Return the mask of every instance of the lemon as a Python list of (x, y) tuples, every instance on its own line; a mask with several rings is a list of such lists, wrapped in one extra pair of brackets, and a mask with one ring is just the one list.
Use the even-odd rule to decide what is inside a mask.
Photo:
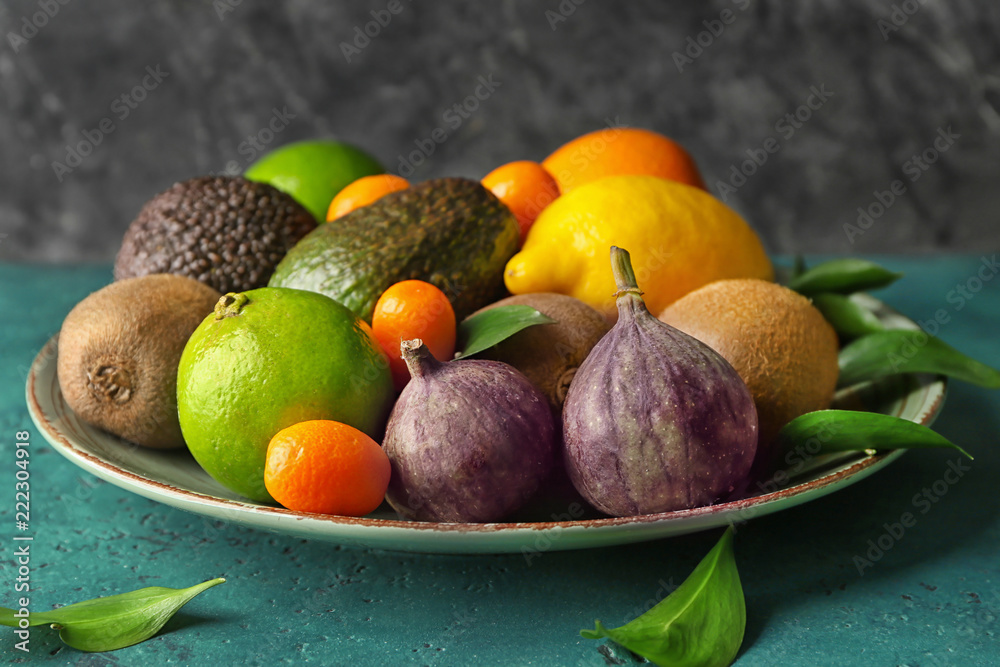
[(353, 146), (338, 141), (319, 140), (292, 143), (267, 153), (248, 168), (243, 176), (249, 180), (268, 184), (288, 194), (310, 211), (319, 222), (324, 222), (331, 201), (344, 187), (361, 177), (384, 173), (384, 168), (373, 157)]
[(756, 233), (737, 213), (700, 188), (652, 176), (625, 175), (605, 177), (585, 184), (560, 197), (544, 209), (529, 232), (522, 250), (511, 258), (505, 268), (505, 284), (511, 293), (558, 292), (578, 298), (612, 319), (616, 317), (614, 293), (616, 288), (607, 256), (612, 245), (628, 249), (649, 311), (657, 314), (675, 300), (705, 284), (724, 278), (754, 278), (773, 280), (773, 268)]
[(262, 288), (246, 292), (226, 294), (188, 340), (179, 363), (177, 383), (178, 414), (183, 437), (196, 461), (220, 484), (252, 500), (270, 501), (263, 475), (269, 441), (280, 430), (306, 420), (330, 420), (345, 423), (379, 440), (394, 396), (388, 361), (367, 325), (343, 305), (321, 294), (286, 288)]

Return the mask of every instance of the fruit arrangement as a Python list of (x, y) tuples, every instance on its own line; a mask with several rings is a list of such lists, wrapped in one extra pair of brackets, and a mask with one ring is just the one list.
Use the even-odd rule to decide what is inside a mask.
[(600, 515), (627, 516), (683, 510), (739, 498), (786, 466), (785, 453), (832, 423), (817, 452), (950, 444), (884, 415), (830, 410), (836, 388), (903, 372), (939, 373), (998, 388), (1000, 374), (925, 336), (901, 366), (885, 369), (895, 347), (913, 343), (914, 331), (887, 331), (851, 294), (885, 285), (899, 277), (865, 261), (841, 260), (793, 270), (783, 286), (751, 225), (706, 191), (695, 162), (679, 144), (650, 130), (614, 128), (579, 136), (540, 162), (522, 160), (503, 165), (478, 180), (445, 177), (416, 183), (385, 173), (376, 160), (353, 146), (327, 140), (291, 144), (264, 156), (241, 177), (201, 177), (179, 183), (147, 202), (125, 234), (115, 265), (115, 281), (78, 304), (63, 323), (58, 350), (58, 380), (67, 404), (85, 421), (142, 447), (186, 448), (211, 478), (251, 501), (312, 513), (365, 516), (385, 501), (404, 519), (444, 522), (499, 522), (551, 493), (574, 494)]

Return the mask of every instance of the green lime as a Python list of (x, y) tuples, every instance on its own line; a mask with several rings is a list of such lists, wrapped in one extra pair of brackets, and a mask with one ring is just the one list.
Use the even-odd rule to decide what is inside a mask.
[(264, 288), (225, 295), (188, 340), (179, 363), (177, 386), (179, 419), (183, 436), (194, 458), (214, 479), (231, 490), (257, 501), (271, 500), (263, 478), (268, 443), (277, 432), (299, 422), (318, 419), (338, 421), (357, 428), (379, 441), (395, 394), (388, 361), (367, 325), (341, 304), (321, 294), (286, 288)]
[(243, 176), (249, 180), (266, 183), (290, 195), (311, 212), (319, 222), (325, 222), (328, 208), (335, 195), (347, 185), (364, 176), (385, 173), (384, 168), (376, 159), (357, 148), (341, 142), (324, 140), (298, 142), (286, 145), (264, 155), (247, 169)]

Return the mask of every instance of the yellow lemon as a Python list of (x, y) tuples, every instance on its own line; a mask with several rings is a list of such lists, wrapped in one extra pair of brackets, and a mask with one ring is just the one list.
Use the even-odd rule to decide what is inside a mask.
[(562, 196), (543, 210), (531, 229), (521, 251), (512, 257), (505, 269), (505, 284), (511, 293), (558, 292), (580, 299), (612, 319), (616, 318), (614, 294), (616, 290), (608, 257), (612, 244), (630, 251), (637, 278), (650, 312), (657, 313), (682, 296), (712, 281), (729, 278), (756, 278), (773, 281), (773, 268), (757, 235), (737, 213), (700, 188), (651, 176), (626, 175), (606, 177), (583, 185)]

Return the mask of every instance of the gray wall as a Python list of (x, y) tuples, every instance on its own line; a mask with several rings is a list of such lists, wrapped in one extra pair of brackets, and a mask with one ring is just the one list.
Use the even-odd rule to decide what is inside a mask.
[[(370, 4), (217, 0), (213, 2), (29, 0), (0, 5), (0, 235), (0, 257), (12, 261), (111, 260), (124, 230), (145, 200), (180, 179), (245, 166), (256, 150), (243, 141), (267, 127), (276, 108), (294, 116), (268, 146), (322, 135), (350, 140), (372, 152), (391, 170), (438, 126), (449, 135), (413, 174), (415, 180), (444, 175), (480, 177), (500, 162), (541, 158), (564, 141), (610, 120), (663, 131), (691, 148), (712, 190), (749, 218), (772, 252), (995, 251), (1000, 245), (998, 163), (1000, 156), (1000, 4), (993, 0), (832, 0), (675, 2), (521, 1), (400, 3), (401, 10), (348, 60), (342, 49), (388, 0)], [(442, 114), (475, 92), (481, 75), (500, 84), (456, 130)], [(850, 240), (844, 230), (895, 181), (897, 194), (886, 212)], [(734, 193), (719, 188), (748, 156), (747, 150), (768, 158)], [(926, 150), (936, 161), (924, 170), (911, 159)], [(797, 111), (809, 119), (796, 128), (783, 118)], [(88, 155), (78, 161), (67, 153), (82, 142)], [(800, 108), (817, 88), (833, 94), (810, 98), (815, 110)], [(679, 72), (674, 53), (695, 55)]]

